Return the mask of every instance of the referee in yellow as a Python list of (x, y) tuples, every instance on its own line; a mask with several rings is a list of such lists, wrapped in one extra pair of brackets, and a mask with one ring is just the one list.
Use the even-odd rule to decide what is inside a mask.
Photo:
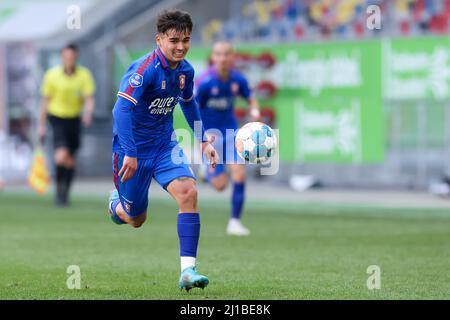
[(44, 139), (47, 133), (46, 123), (48, 119), (53, 131), (53, 139), (55, 168), (55, 179), (56, 185), (55, 204), (59, 206), (67, 206), (69, 202), (69, 191), (74, 175), (76, 163), (76, 152), (80, 146), (81, 122), (86, 127), (91, 126), (95, 104), (93, 96), (95, 92), (95, 84), (91, 72), (86, 68), (77, 64), (78, 54), (78, 47), (74, 44), (68, 44), (61, 51), (62, 64), (50, 69), (45, 73), (41, 89), (42, 100), (41, 98), (38, 128), (39, 138)]

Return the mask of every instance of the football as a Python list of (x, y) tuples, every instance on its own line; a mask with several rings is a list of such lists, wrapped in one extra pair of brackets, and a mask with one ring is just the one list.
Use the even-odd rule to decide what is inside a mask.
[(277, 138), (273, 130), (267, 124), (260, 122), (251, 122), (246, 124), (241, 128), (238, 131), (236, 135), (235, 145), (238, 155), (248, 163), (263, 164), (269, 162), (274, 153), (277, 146)]

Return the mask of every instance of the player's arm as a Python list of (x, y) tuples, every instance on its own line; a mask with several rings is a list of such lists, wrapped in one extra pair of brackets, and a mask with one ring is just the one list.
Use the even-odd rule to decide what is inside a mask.
[[(217, 153), (211, 143), (213, 142), (212, 138), (206, 137), (204, 127), (203, 127), (199, 110), (196, 100), (192, 97), (189, 101), (184, 100), (180, 100), (180, 105), (187, 122), (193, 131), (196, 139), (202, 143), (202, 151), (214, 169), (218, 161), (218, 157)], [(197, 128), (196, 124), (197, 122)]]
[(248, 101), (249, 113), (252, 119), (252, 121), (257, 121), (260, 117), (260, 107), (258, 102), (256, 98), (252, 96), (246, 101)]
[(95, 101), (93, 96), (89, 96), (85, 97), (85, 104), (82, 119), (83, 124), (87, 127), (91, 126), (95, 107)]
[(121, 177), (121, 181), (124, 182), (132, 178), (137, 168), (137, 149), (136, 147), (132, 129), (132, 113), (134, 109), (134, 106), (131, 106), (123, 101), (119, 98), (116, 102), (113, 111), (114, 120), (116, 127), (120, 145), (122, 149), (125, 153), (122, 166), (119, 172), (119, 176)]
[(199, 81), (198, 80), (195, 84), (194, 96), (199, 108), (204, 108), (206, 105), (208, 99), (207, 90), (205, 82)]
[(119, 140), (120, 145), (125, 154), (119, 174), (123, 183), (133, 177), (138, 165), (137, 156), (137, 150), (133, 134), (132, 117), (134, 110), (143, 92), (145, 87), (151, 84), (151, 76), (153, 76), (146, 71), (143, 75), (138, 74), (133, 68), (130, 68), (126, 75), (123, 77), (117, 99), (113, 111), (114, 122)]
[(93, 78), (90, 72), (88, 71), (87, 71), (85, 80), (83, 83), (83, 87), (82, 89), (84, 97), (84, 107), (82, 119), (83, 124), (87, 127), (89, 127), (92, 123), (93, 115), (95, 107), (94, 92), (95, 94), (95, 83)]
[(47, 131), (46, 126), (47, 113), (49, 101), (49, 97), (43, 96), (41, 98), (39, 109), (38, 130), (38, 134), (40, 139), (43, 139), (46, 135)]
[(198, 105), (196, 99), (194, 98), (193, 87), (193, 74), (190, 78), (186, 79), (186, 87), (183, 92), (182, 96), (180, 100), (180, 106), (185, 117), (189, 125), (193, 131), (196, 139), (202, 143), (202, 151), (205, 155), (210, 163), (212, 167), (215, 167), (218, 161), (218, 157), (217, 153), (214, 148), (211, 144), (212, 140), (206, 137), (200, 114)]
[(249, 113), (251, 117), (252, 121), (257, 121), (260, 117), (260, 108), (259, 104), (257, 100), (254, 96), (250, 88), (247, 80), (243, 77), (242, 76), (240, 87), (240, 95), (247, 101), (249, 110)]

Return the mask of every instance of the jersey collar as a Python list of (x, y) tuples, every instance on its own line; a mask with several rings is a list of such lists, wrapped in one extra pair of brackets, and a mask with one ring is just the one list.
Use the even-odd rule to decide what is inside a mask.
[(161, 51), (159, 47), (158, 47), (155, 51), (158, 57), (159, 61), (160, 61), (163, 68), (167, 68), (169, 65), (168, 61), (167, 60)]
[(71, 77), (77, 74), (78, 69), (78, 65), (75, 65), (74, 68), (73, 73), (70, 75), (68, 75), (65, 71), (64, 67), (61, 63), (60, 67), (60, 71), (63, 75), (67, 77)]

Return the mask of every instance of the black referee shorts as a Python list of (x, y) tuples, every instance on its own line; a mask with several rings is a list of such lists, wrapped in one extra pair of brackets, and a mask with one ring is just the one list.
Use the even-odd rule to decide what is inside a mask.
[(48, 117), (53, 133), (53, 144), (55, 149), (64, 147), (68, 149), (71, 154), (74, 155), (80, 146), (81, 126), (81, 120), (79, 117), (75, 118), (62, 118), (50, 115)]

